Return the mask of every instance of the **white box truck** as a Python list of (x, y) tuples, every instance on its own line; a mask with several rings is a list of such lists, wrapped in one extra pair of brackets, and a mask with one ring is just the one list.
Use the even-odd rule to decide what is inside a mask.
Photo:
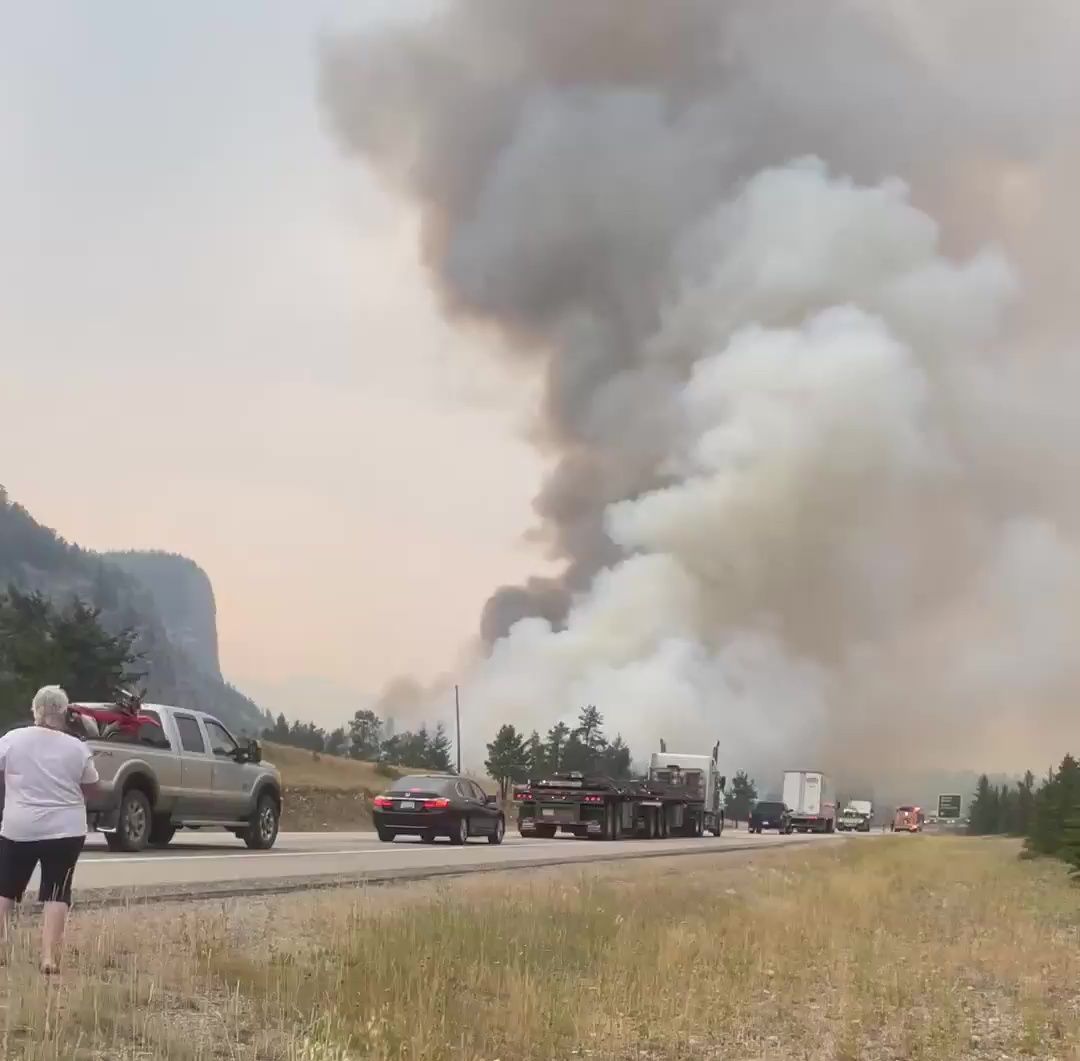
[(820, 771), (789, 770), (785, 772), (783, 784), (783, 801), (791, 813), (790, 821), (794, 830), (801, 832), (811, 831), (833, 833), (836, 822), (836, 806), (828, 776)]

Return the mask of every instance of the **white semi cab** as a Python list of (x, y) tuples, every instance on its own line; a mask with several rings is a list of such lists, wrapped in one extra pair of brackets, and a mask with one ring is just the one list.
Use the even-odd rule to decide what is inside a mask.
[(795, 831), (833, 832), (836, 825), (836, 805), (828, 775), (818, 771), (790, 770), (785, 772), (783, 784), (783, 802), (791, 812), (791, 825)]

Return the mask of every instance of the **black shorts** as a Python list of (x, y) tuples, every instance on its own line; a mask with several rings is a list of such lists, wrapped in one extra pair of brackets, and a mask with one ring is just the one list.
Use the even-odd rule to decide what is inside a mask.
[(0, 836), (0, 896), (17, 902), (21, 900), (35, 868), (40, 861), (41, 867), (39, 898), (40, 902), (61, 902), (70, 906), (72, 899), (72, 884), (75, 868), (85, 841), (84, 835), (33, 841), (15, 841)]

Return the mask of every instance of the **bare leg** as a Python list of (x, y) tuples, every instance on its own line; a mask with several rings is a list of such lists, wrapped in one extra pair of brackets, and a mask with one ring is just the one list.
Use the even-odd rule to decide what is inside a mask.
[(11, 922), (14, 914), (15, 904), (13, 900), (4, 897), (0, 897), (0, 944), (6, 944), (8, 940)]
[(68, 911), (67, 903), (60, 902), (46, 902), (43, 906), (42, 951), (41, 962), (43, 971), (54, 971), (58, 969)]

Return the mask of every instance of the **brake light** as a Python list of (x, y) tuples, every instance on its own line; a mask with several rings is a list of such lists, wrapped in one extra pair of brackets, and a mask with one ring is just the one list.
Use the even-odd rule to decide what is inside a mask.
[(373, 802), (374, 807), (382, 809), (390, 809), (393, 805), (393, 800), (384, 796), (376, 796)]
[(436, 798), (434, 799), (429, 799), (424, 801), (423, 805), (424, 809), (444, 809), (449, 807), (450, 802), (448, 798)]
[(584, 802), (591, 803), (603, 803), (605, 798), (601, 796), (591, 795), (586, 795), (584, 798)]

